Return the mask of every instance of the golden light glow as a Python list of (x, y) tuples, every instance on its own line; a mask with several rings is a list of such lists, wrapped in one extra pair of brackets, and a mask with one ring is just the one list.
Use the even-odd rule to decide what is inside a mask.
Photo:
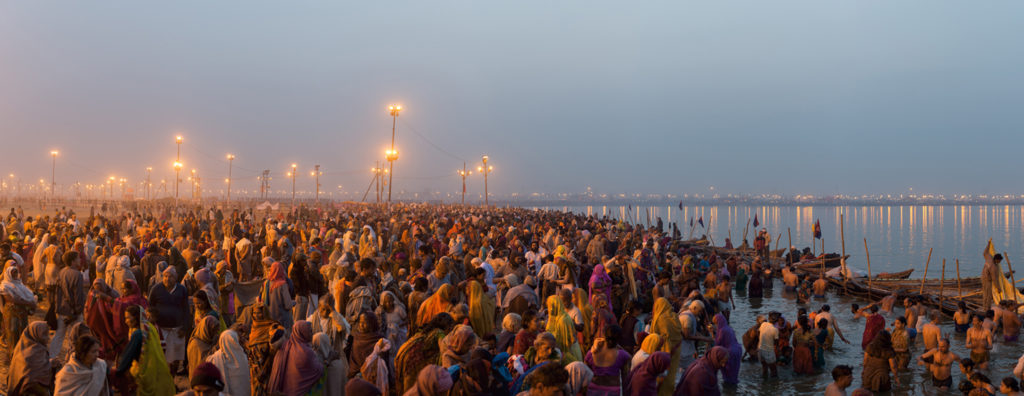
[(227, 158), (228, 160), (232, 160), (236, 157), (234, 155), (229, 153), (228, 155), (227, 153)]
[(176, 137), (176, 142), (180, 144), (181, 142), (182, 144), (183, 138), (183, 137), (179, 135), (177, 136)]
[(152, 167), (147, 167), (146, 170), (148, 171), (152, 171)]
[(55, 150), (53, 151), (51, 151), (51, 155), (55, 157), (56, 156), (60, 153), (59, 152)]
[(297, 164), (293, 164), (295, 163), (291, 164), (291, 166), (294, 170), (297, 166)]
[(183, 166), (184, 165), (180, 162), (177, 162), (177, 161), (173, 163), (173, 166), (176, 170), (180, 170)]

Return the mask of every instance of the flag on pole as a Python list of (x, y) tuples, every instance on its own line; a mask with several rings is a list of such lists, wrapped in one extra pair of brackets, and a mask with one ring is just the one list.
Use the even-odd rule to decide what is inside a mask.
[(816, 220), (813, 230), (814, 234), (814, 238), (819, 239), (823, 238), (822, 237), (820, 222), (820, 220)]
[(703, 220), (701, 215), (700, 218), (699, 217), (698, 222), (703, 229), (704, 227), (704, 225)]
[(683, 210), (683, 202), (681, 201), (680, 200), (678, 206), (680, 210)]
[(753, 225), (755, 228), (759, 226), (760, 222), (759, 224), (758, 218), (756, 212), (753, 221)]
[(689, 224), (691, 228), (694, 226), (694, 220), (691, 215), (690, 221), (689, 219)]

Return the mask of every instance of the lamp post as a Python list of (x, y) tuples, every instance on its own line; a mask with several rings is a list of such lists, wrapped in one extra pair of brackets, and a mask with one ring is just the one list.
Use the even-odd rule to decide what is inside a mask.
[(115, 179), (115, 177), (114, 176), (110, 176), (107, 181), (108, 187), (109, 192), (108, 193), (111, 200), (113, 200), (113, 191), (112, 193), (113, 183)]
[(464, 166), (462, 170), (458, 171), (457, 171), (461, 177), (462, 181), (462, 197), (461, 201), (463, 206), (465, 203), (466, 185), (465, 181), (467, 175), (471, 174), (471, 171), (467, 171), (465, 162), (464, 161)]
[(149, 200), (151, 199), (151, 192), (150, 194), (151, 187), (151, 183), (150, 176), (151, 178), (152, 167), (147, 167), (146, 170), (147, 170), (146, 187), (146, 199)]
[(54, 150), (50, 152), (52, 157), (51, 180), (51, 199), (55, 201), (55, 194), (56, 190), (55, 185), (55, 164), (56, 158), (58, 154), (58, 151)]
[(119, 182), (122, 189), (122, 195), (121, 197), (123, 201), (126, 197), (126, 185), (127, 179), (123, 178), (120, 178)]
[(489, 206), (489, 201), (488, 178), (488, 174), (493, 170), (493, 166), (489, 166), (488, 163), (489, 158), (486, 154), (482, 157), (483, 167), (478, 167), (478, 171), (483, 172), (485, 180), (485, 206)]
[(229, 174), (227, 180), (227, 202), (230, 203), (231, 197), (231, 183), (232, 171), (233, 159), (236, 157), (231, 153), (227, 154), (227, 158), (229, 162)]
[(191, 178), (190, 176), (189, 180), (191, 183), (191, 188), (192, 198), (194, 201), (197, 195), (196, 192), (196, 185), (197, 187), (196, 178), (196, 169), (192, 168), (194, 169), (191, 169)]
[(320, 166), (321, 165), (317, 164), (314, 170), (311, 175), (315, 177), (315, 182), (316, 184), (315, 189), (316, 193), (315, 200), (317, 205), (319, 205), (319, 190), (320, 188), (319, 177), (322, 173), (320, 170)]
[(394, 147), (395, 139), (395, 134), (397, 117), (402, 109), (401, 105), (389, 105), (389, 112), (393, 119), (393, 127), (392, 134), (391, 149), (386, 152), (386, 158), (389, 163), (388, 194), (388, 203), (391, 203), (391, 184), (393, 173), (393, 162), (398, 159), (398, 154)]
[(293, 208), (295, 206), (295, 202), (296, 180), (296, 174), (297, 164), (293, 163), (291, 166), (292, 170), (289, 174), (289, 175), (292, 179), (293, 183), (292, 190), (292, 195), (291, 204)]
[(174, 195), (175, 199), (175, 204), (176, 206), (179, 198), (180, 171), (184, 165), (181, 162), (177, 161), (173, 164), (175, 171)]

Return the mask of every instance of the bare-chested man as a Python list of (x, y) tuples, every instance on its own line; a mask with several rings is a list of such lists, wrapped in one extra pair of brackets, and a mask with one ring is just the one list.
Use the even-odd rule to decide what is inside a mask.
[(921, 333), (925, 347), (925, 349), (932, 349), (936, 348), (941, 337), (941, 330), (938, 325), (940, 314), (938, 310), (933, 310), (928, 314), (931, 321), (922, 327)]
[(990, 358), (989, 353), (992, 347), (992, 333), (987, 329), (982, 326), (983, 322), (980, 316), (976, 315), (972, 318), (972, 327), (967, 330), (966, 339), (966, 348), (970, 350), (970, 357), (977, 365), (979, 369), (985, 369)]
[(818, 298), (824, 298), (827, 289), (828, 283), (822, 274), (812, 285), (813, 297)]
[(799, 282), (799, 277), (794, 273), (787, 267), (782, 270), (783, 276), (783, 280), (785, 287), (784, 291), (791, 292), (796, 292)]
[(892, 314), (892, 310), (898, 298), (898, 290), (894, 290), (891, 294), (882, 298), (880, 302), (880, 306), (881, 310)]
[(1012, 342), (1016, 342), (1019, 336), (1021, 327), (1021, 321), (1019, 317), (1016, 313), (1016, 309), (1015, 304), (1011, 301), (1006, 300), (1000, 303), (1003, 309), (1001, 311), (1001, 320), (1003, 328), (1003, 333), (1004, 341), (1008, 343)]
[(949, 390), (953, 383), (951, 375), (951, 366), (953, 362), (959, 362), (960, 358), (950, 351), (950, 345), (948, 340), (943, 339), (938, 342), (938, 347), (930, 350), (925, 353), (918, 358), (919, 364), (927, 366), (932, 378), (932, 385), (943, 391)]

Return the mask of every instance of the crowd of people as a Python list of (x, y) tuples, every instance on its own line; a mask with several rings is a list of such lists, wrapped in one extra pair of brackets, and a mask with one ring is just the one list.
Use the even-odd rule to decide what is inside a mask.
[[(4, 385), (8, 395), (339, 395), (425, 396), (430, 395), (714, 395), (738, 382), (742, 360), (759, 362), (764, 378), (775, 377), (780, 365), (802, 374), (828, 371), (824, 356), (836, 336), (846, 341), (827, 305), (815, 312), (798, 311), (793, 322), (777, 311), (760, 316), (752, 328), (737, 336), (730, 321), (735, 289), (757, 299), (779, 274), (787, 290), (822, 296), (824, 279), (812, 280), (769, 258), (763, 230), (756, 251), (712, 249), (706, 240), (683, 241), (679, 229), (656, 222), (646, 226), (604, 218), (554, 211), (401, 204), (388, 206), (351, 204), (328, 209), (301, 206), (282, 212), (202, 207), (139, 206), (80, 215), (64, 208), (42, 216), (27, 216), (18, 208), (4, 216), (0, 247), (3, 344), (9, 369)], [(907, 312), (887, 329), (878, 309), (892, 309), (894, 296), (854, 312), (865, 318), (863, 388), (881, 392), (890, 388), (890, 373), (905, 369), (910, 360), (908, 346), (919, 332), (929, 350), (918, 359), (930, 367), (936, 386), (947, 385), (952, 362), (959, 362), (974, 389), (997, 391), (977, 369), (983, 369), (994, 331), (1020, 327), (1011, 306), (994, 313), (995, 321), (975, 316), (967, 336), (973, 362), (950, 354), (947, 342), (923, 322), (937, 323), (937, 313), (926, 314), (918, 301), (907, 301)], [(854, 375), (849, 366), (835, 366), (827, 395), (845, 395)], [(1011, 376), (1000, 386), (1016, 393), (1018, 384)], [(786, 262), (796, 262), (802, 254), (791, 249)]]

